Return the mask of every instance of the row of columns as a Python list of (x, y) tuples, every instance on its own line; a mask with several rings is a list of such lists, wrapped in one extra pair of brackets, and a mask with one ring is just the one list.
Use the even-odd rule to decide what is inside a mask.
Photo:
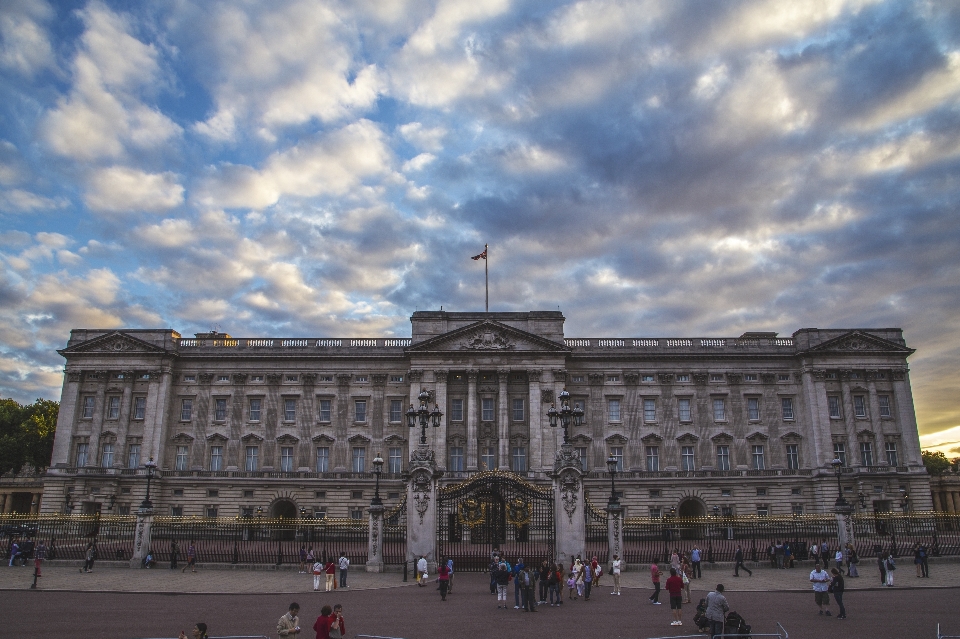
[(934, 489), (932, 492), (933, 504), (934, 510), (948, 512), (952, 513), (956, 512), (960, 512), (960, 490), (940, 490)]
[[(14, 492), (9, 492), (7, 493), (0, 493), (0, 513), (5, 514), (9, 514), (13, 512), (14, 500)], [(31, 501), (29, 510), (29, 514), (34, 514), (39, 512), (42, 496), (42, 492), (30, 492)]]

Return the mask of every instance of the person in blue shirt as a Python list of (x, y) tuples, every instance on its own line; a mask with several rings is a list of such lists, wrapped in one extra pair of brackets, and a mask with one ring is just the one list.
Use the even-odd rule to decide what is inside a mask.
[(697, 545), (695, 545), (691, 553), (692, 569), (692, 578), (702, 578), (701, 567), (701, 551)]
[(517, 563), (514, 565), (512, 570), (514, 579), (515, 605), (515, 609), (519, 610), (521, 607), (521, 593), (522, 585), (519, 578), (520, 573), (526, 569), (522, 557), (518, 557)]

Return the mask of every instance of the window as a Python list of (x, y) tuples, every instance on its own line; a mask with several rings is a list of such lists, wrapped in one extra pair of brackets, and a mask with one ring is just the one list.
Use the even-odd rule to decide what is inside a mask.
[(188, 462), (188, 446), (176, 446), (175, 469), (178, 471), (186, 471)]
[(365, 448), (361, 447), (354, 447), (352, 453), (352, 472), (357, 473), (361, 473), (365, 472)]
[(513, 409), (513, 421), (523, 421), (525, 418), (525, 404), (523, 399), (513, 399), (512, 405)]
[(363, 491), (361, 490), (353, 490), (355, 491), (351, 491), (351, 499), (363, 499)]
[(721, 489), (721, 496), (724, 497), (731, 497), (732, 495), (732, 490), (730, 489)]
[(581, 383), (584, 381), (584, 377), (581, 375), (576, 375), (572, 377), (572, 382), (577, 383)]
[(85, 419), (90, 419), (93, 417), (95, 404), (95, 397), (91, 396), (83, 397), (82, 411), (81, 416)]
[(760, 402), (759, 398), (751, 397), (747, 398), (748, 418), (751, 421), (760, 421)]
[(400, 474), (402, 471), (402, 449), (399, 447), (391, 447), (388, 451), (388, 471), (392, 474)]
[(259, 398), (251, 398), (249, 401), (249, 421), (261, 421), (261, 414), (262, 400)]
[(756, 491), (756, 495), (759, 496), (766, 496), (767, 494), (767, 489), (765, 488), (757, 488)]
[(648, 374), (646, 374), (641, 376), (641, 381), (644, 382), (653, 382), (655, 378), (654, 379), (654, 375)]
[(171, 509), (171, 515), (175, 517), (182, 517), (183, 515), (183, 507), (181, 506), (172, 506)]
[(82, 467), (87, 465), (88, 444), (87, 443), (77, 443), (76, 464), (77, 467)]
[(264, 380), (264, 376), (262, 375), (251, 375), (250, 379), (251, 379), (252, 382), (263, 382)]
[(252, 490), (244, 490), (243, 493), (243, 497), (246, 498), (253, 498), (254, 496), (254, 491)]
[(793, 504), (792, 507), (792, 514), (795, 515), (803, 515), (804, 513), (804, 509), (802, 504)]
[(185, 374), (182, 379), (186, 382), (192, 382), (196, 381), (196, 375), (194, 374)]
[(393, 383), (398, 383), (403, 382), (403, 378), (404, 379), (402, 375), (391, 375), (390, 378), (390, 382)]
[(218, 509), (215, 507), (206, 507), (206, 517), (211, 518), (215, 518), (217, 517)]
[(296, 420), (296, 399), (288, 398), (284, 400), (284, 421), (292, 422)]
[(585, 472), (587, 469), (587, 447), (576, 447), (575, 451), (577, 454), (580, 461), (581, 469)]
[(678, 410), (679, 420), (682, 422), (687, 422), (691, 421), (691, 400), (688, 398), (678, 399)]
[(838, 377), (836, 372), (829, 372), (826, 374), (826, 378), (834, 380)]
[(794, 495), (801, 495), (802, 493), (802, 488), (800, 487), (793, 487), (791, 490), (791, 494)]
[(402, 422), (403, 416), (403, 401), (394, 399), (390, 401), (390, 407), (389, 422), (396, 423)]
[(623, 472), (623, 447), (619, 446), (611, 447), (611, 456), (617, 461), (616, 466), (616, 472)]
[(281, 446), (280, 468), (281, 472), (293, 472), (294, 468), (294, 461), (293, 446)]
[(227, 400), (224, 398), (216, 398), (215, 401), (215, 410), (214, 421), (226, 421), (227, 405)]
[(752, 445), (752, 467), (756, 470), (762, 470), (765, 468), (764, 455), (764, 445)]
[(484, 447), (481, 453), (481, 460), (483, 464), (483, 469), (492, 470), (496, 468), (496, 451), (495, 447)]
[(686, 471), (695, 471), (695, 457), (694, 446), (683, 446), (681, 449), (681, 470)]
[(482, 398), (481, 403), (481, 420), (487, 422), (494, 421), (494, 406), (492, 398)]
[(138, 420), (143, 420), (145, 417), (145, 405), (146, 397), (134, 397), (134, 410), (133, 419)]
[(329, 461), (330, 451), (329, 447), (316, 447), (316, 472), (321, 473), (329, 472)]
[(890, 417), (892, 416), (890, 404), (890, 399), (888, 395), (879, 395), (877, 399), (878, 399), (879, 409), (879, 413), (881, 417)]
[(619, 375), (610, 375), (608, 376), (607, 377), (607, 382), (610, 383), (618, 383), (620, 380)]
[(840, 419), (841, 417), (840, 399), (839, 396), (828, 396), (828, 403), (829, 417), (833, 419)]
[(359, 383), (363, 383), (368, 382), (368, 376), (366, 375), (358, 375), (355, 377), (355, 381)]
[(874, 460), (873, 455), (872, 442), (864, 441), (860, 443), (860, 448), (861, 466), (874, 466)]
[(755, 382), (759, 379), (758, 378), (757, 374), (752, 374), (746, 373), (748, 374), (744, 374), (743, 378), (745, 382)]
[(451, 421), (463, 422), (464, 418), (463, 411), (464, 404), (464, 400), (461, 398), (451, 399)]
[(793, 398), (785, 397), (781, 399), (781, 404), (782, 416), (783, 420), (794, 420), (794, 415)]
[(756, 512), (758, 517), (767, 517), (769, 513), (769, 509), (768, 505), (757, 505)]
[(354, 520), (363, 520), (363, 510), (359, 508), (354, 508), (356, 509), (351, 509), (350, 514), (350, 518)]
[(110, 468), (113, 466), (114, 454), (114, 445), (111, 443), (105, 443), (103, 446), (101, 460), (101, 466), (104, 468)]
[(649, 517), (653, 519), (658, 519), (662, 518), (662, 509), (659, 507), (649, 507)]
[(210, 450), (210, 471), (221, 471), (223, 468), (223, 446), (212, 446)]
[(659, 446), (647, 446), (646, 449), (647, 467), (647, 471), (651, 472), (655, 472), (659, 471)]
[(846, 457), (845, 452), (845, 444), (841, 442), (834, 442), (834, 458), (840, 460), (842, 466), (846, 467), (847, 465)]
[(314, 519), (326, 519), (326, 509), (318, 507), (314, 509)]
[(788, 382), (790, 378), (789, 374), (778, 374), (778, 381), (783, 382)]
[(128, 505), (118, 505), (118, 514), (123, 516), (124, 515), (130, 515), (130, 506)]
[(786, 444), (786, 454), (787, 468), (793, 470), (799, 469), (799, 448), (797, 444)]
[(130, 444), (128, 447), (128, 462), (127, 467), (131, 469), (135, 469), (139, 467), (141, 444)]
[(678, 382), (689, 382), (690, 378), (689, 374), (678, 374), (676, 378), (677, 383)]
[(290, 383), (296, 383), (298, 380), (298, 375), (294, 374), (289, 374), (285, 376), (285, 382)]
[(722, 398), (714, 398), (713, 401), (713, 409), (714, 417), (715, 421), (725, 421), (725, 400)]
[(611, 422), (619, 422), (621, 419), (621, 409), (620, 399), (612, 398), (608, 400), (608, 420)]
[(245, 470), (249, 472), (258, 471), (258, 458), (259, 450), (257, 446), (247, 446), (245, 449)]
[(722, 382), (724, 378), (725, 377), (721, 374), (711, 374), (710, 377), (710, 381), (713, 382)]
[(730, 453), (728, 445), (720, 445), (716, 447), (717, 459), (717, 470), (726, 471), (730, 470)]
[(114, 420), (119, 418), (120, 406), (120, 396), (108, 396), (107, 411), (107, 419), (112, 419)]
[(217, 489), (208, 489), (207, 492), (207, 496), (210, 497), (218, 497), (219, 495), (219, 490)]
[(181, 404), (181, 410), (180, 421), (190, 421), (192, 418), (192, 399), (182, 399)]
[(462, 446), (455, 446), (450, 448), (450, 472), (464, 472), (464, 455)]
[(355, 400), (355, 422), (366, 422), (366, 412), (367, 404), (366, 400)]
[(526, 450), (524, 446), (514, 446), (512, 449), (512, 468), (513, 472), (520, 473), (526, 472)]
[(331, 422), (331, 400), (327, 399), (320, 399), (319, 402), (319, 409), (318, 420), (321, 422)]
[(661, 491), (658, 489), (650, 489), (649, 492), (649, 497), (652, 498), (657, 498), (661, 497)]
[(218, 375), (218, 377), (217, 381), (220, 382), (227, 382), (229, 381), (229, 377), (230, 376), (221, 374), (222, 375)]
[(894, 467), (898, 466), (898, 458), (897, 447), (896, 442), (889, 441), (885, 443), (885, 449), (887, 461), (887, 465)]
[(656, 399), (643, 399), (643, 413), (645, 422), (656, 422)]
[(866, 417), (866, 406), (865, 397), (861, 395), (853, 395), (854, 413), (855, 417), (863, 418)]

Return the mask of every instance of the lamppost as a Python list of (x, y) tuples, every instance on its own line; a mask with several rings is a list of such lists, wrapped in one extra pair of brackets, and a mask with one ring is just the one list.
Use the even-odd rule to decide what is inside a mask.
[(608, 502), (608, 507), (613, 507), (620, 506), (615, 488), (615, 476), (617, 472), (618, 460), (611, 452), (609, 457), (607, 458), (606, 463), (611, 479), (611, 492)]
[(147, 477), (147, 484), (146, 495), (140, 506), (140, 510), (151, 510), (153, 506), (150, 496), (150, 489), (151, 481), (156, 473), (157, 465), (154, 461), (152, 455), (144, 465)]
[(866, 509), (866, 496), (863, 492), (863, 486), (861, 481), (858, 485), (858, 492), (857, 496), (860, 509), (862, 511)]
[(406, 414), (409, 428), (416, 428), (418, 419), (421, 430), (420, 445), (426, 445), (426, 430), (429, 424), (436, 428), (440, 427), (443, 414), (440, 410), (438, 404), (435, 404), (435, 408), (431, 412), (427, 405), (429, 398), (429, 393), (423, 388), (418, 396), (419, 403), (419, 409), (415, 409), (412, 403)]
[(905, 490), (901, 489), (901, 496), (900, 505), (903, 512), (905, 515), (909, 510), (909, 504), (910, 496)]
[(578, 406), (571, 407), (569, 403), (570, 395), (566, 389), (563, 389), (558, 396), (560, 404), (559, 410), (553, 403), (547, 413), (551, 427), (557, 427), (558, 423), (564, 428), (564, 444), (569, 444), (568, 427), (572, 419), (574, 428), (582, 425), (584, 416), (584, 409)]
[(836, 458), (831, 461), (837, 480), (838, 488), (838, 497), (835, 503), (835, 508), (839, 510), (849, 509), (849, 506), (844, 497), (841, 482), (841, 478), (843, 463), (839, 458)]
[(371, 502), (371, 506), (382, 506), (382, 501), (379, 492), (379, 483), (382, 472), (382, 468), (384, 464), (384, 461), (379, 452), (372, 461), (374, 468), (374, 472), (376, 480), (375, 489), (375, 494)]

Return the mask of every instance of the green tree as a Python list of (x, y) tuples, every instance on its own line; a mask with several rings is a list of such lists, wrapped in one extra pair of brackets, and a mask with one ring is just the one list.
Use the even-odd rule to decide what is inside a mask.
[(50, 400), (38, 399), (34, 404), (23, 406), (11, 399), (0, 399), (0, 474), (19, 471), (28, 464), (39, 470), (45, 469), (49, 464), (51, 459), (59, 407), (59, 403)]
[(931, 451), (923, 450), (921, 453), (924, 466), (927, 468), (929, 474), (939, 476), (950, 470), (951, 463), (943, 452), (937, 451)]

